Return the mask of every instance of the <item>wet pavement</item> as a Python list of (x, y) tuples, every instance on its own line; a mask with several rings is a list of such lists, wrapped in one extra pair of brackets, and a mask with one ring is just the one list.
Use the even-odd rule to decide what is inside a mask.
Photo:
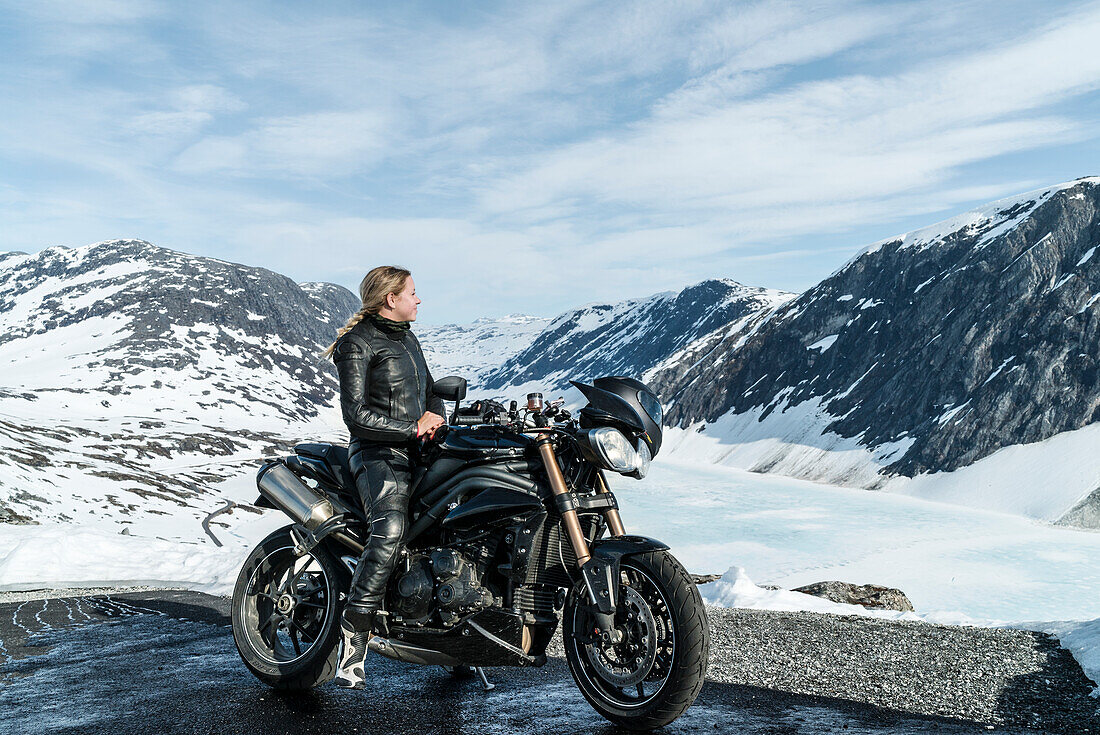
[[(346, 691), (329, 684), (305, 694), (276, 693), (257, 681), (240, 661), (229, 630), (229, 600), (187, 591), (145, 591), (125, 594), (31, 600), (0, 604), (0, 733), (180, 733), (305, 734), (366, 733), (624, 733), (594, 713), (575, 686), (563, 659), (553, 658), (541, 669), (488, 669), (496, 688), (484, 693), (475, 679), (455, 679), (438, 667), (408, 666), (375, 656), (368, 660), (368, 674), (377, 678), (364, 692)], [(982, 723), (919, 717), (851, 701), (794, 694), (708, 680), (695, 704), (662, 733), (987, 733), (993, 729)], [(996, 727), (996, 733), (1029, 733), (1037, 730)]]

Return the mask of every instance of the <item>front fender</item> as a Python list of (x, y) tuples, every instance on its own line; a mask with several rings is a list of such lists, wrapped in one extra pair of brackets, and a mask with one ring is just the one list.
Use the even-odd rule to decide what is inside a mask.
[(611, 619), (618, 603), (617, 596), (620, 575), (619, 571), (621, 558), (643, 553), (670, 549), (667, 545), (657, 540), (643, 536), (626, 535), (597, 540), (590, 544), (591, 559), (581, 567), (582, 580), (590, 602), (598, 612), (597, 619), (601, 630), (609, 630), (612, 623)]
[(612, 556), (617, 559), (625, 556), (652, 551), (667, 550), (669, 546), (658, 540), (647, 537), (634, 535), (623, 535), (623, 536), (604, 538), (591, 543), (590, 547), (594, 554), (598, 549), (604, 556)]

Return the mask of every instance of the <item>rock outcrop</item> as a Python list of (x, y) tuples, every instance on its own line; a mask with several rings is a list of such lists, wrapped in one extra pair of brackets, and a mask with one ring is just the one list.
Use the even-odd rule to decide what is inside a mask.
[(905, 594), (900, 590), (877, 585), (859, 585), (838, 581), (823, 581), (796, 588), (792, 591), (815, 596), (839, 603), (857, 605), (871, 609), (879, 609), (912, 612), (914, 608)]

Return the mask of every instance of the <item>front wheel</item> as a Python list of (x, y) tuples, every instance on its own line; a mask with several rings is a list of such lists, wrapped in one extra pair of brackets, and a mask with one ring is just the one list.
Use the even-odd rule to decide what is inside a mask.
[(233, 636), (242, 660), (258, 679), (279, 690), (305, 690), (333, 679), (336, 670), (339, 644), (340, 593), (347, 588), (347, 573), (333, 557), (320, 547), (301, 557), (294, 554), (294, 542), (287, 527), (271, 534), (256, 547), (245, 561), (234, 588), (231, 617)]
[(621, 560), (615, 627), (620, 639), (616, 643), (600, 640), (587, 610), (583, 587), (573, 588), (563, 611), (563, 635), (567, 661), (572, 675), (586, 699), (603, 717), (627, 729), (646, 730), (662, 727), (679, 717), (695, 700), (704, 682), (709, 650), (709, 629), (702, 597), (683, 566), (666, 550), (635, 554)]

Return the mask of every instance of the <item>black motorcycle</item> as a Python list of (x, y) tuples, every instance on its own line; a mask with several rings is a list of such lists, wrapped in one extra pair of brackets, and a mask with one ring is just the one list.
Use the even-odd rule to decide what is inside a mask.
[[(409, 529), (368, 648), (384, 656), (408, 663), (441, 665), (457, 675), (477, 673), (488, 688), (481, 666), (541, 666), (560, 619), (568, 667), (586, 699), (606, 719), (630, 729), (652, 729), (673, 721), (691, 705), (703, 685), (710, 644), (703, 600), (688, 573), (662, 542), (626, 533), (604, 471), (642, 478), (661, 445), (662, 408), (656, 395), (642, 382), (626, 377), (599, 377), (591, 385), (573, 382), (588, 401), (575, 418), (557, 401), (544, 404), (541, 394), (529, 394), (526, 407), (483, 400), (461, 409), (467, 381), (454, 376), (434, 382), (437, 396), (457, 403), (448, 425), (423, 447), (413, 475)], [(295, 455), (268, 462), (258, 471), (259, 505), (283, 511), (295, 522), (266, 537), (245, 561), (233, 591), (232, 632), (243, 661), (258, 678), (276, 689), (304, 690), (333, 679), (339, 655), (339, 618), (353, 571), (369, 531), (348, 466), (346, 446), (301, 443)]]

